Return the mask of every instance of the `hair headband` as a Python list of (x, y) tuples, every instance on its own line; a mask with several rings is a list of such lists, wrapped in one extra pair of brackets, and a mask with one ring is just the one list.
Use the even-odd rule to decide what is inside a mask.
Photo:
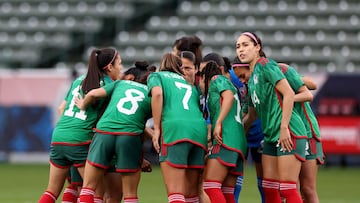
[(241, 64), (233, 64), (232, 67), (247, 67), (250, 65), (248, 64), (245, 63)]
[(114, 55), (112, 59), (107, 65), (102, 68), (103, 70), (107, 68), (108, 65), (112, 64), (115, 59), (117, 55), (117, 50), (115, 49)]
[(257, 39), (256, 39), (255, 35), (249, 32), (245, 32), (241, 34), (244, 35), (245, 35), (249, 37), (257, 44), (259, 44)]

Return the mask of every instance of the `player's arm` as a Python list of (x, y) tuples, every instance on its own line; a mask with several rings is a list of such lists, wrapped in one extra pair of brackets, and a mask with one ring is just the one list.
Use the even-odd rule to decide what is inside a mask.
[(243, 119), (243, 123), (246, 134), (247, 134), (248, 131), (253, 122), (257, 119), (257, 114), (254, 107), (250, 106), (248, 106), (248, 111), (245, 115), (244, 113)]
[(283, 96), (282, 115), (282, 117), (280, 127), (280, 135), (279, 144), (281, 144), (281, 148), (284, 150), (291, 151), (293, 147), (293, 144), (291, 139), (289, 130), (288, 128), (290, 120), (292, 113), (294, 102), (294, 98), (295, 94), (291, 88), (287, 80), (286, 79), (282, 79), (277, 82), (277, 83), (275, 87), (282, 95)]
[(222, 143), (222, 139), (220, 135), (221, 133), (221, 124), (228, 114), (232, 106), (234, 99), (234, 95), (230, 90), (226, 90), (222, 92), (221, 91), (222, 102), (220, 112), (218, 118), (217, 118), (213, 134), (214, 134), (214, 138), (216, 139), (218, 143)]
[(317, 89), (317, 85), (313, 79), (309, 77), (305, 76), (304, 76), (301, 78), (305, 85), (309, 90), (315, 90)]
[(144, 134), (146, 138), (151, 139), (152, 139), (154, 130), (152, 128), (148, 127), (147, 126), (144, 130)]
[(302, 86), (297, 90), (299, 91), (295, 94), (294, 98), (294, 102), (311, 102), (313, 100), (313, 96), (312, 94), (306, 86)]
[(104, 88), (96, 88), (98, 89), (94, 89), (89, 92), (88, 93), (83, 99), (81, 95), (80, 95), (77, 97), (75, 97), (75, 103), (78, 108), (82, 110), (85, 110), (87, 106), (93, 102), (98, 98), (102, 98), (107, 96), (107, 94)]
[(66, 106), (66, 102), (64, 99), (57, 109), (57, 112), (59, 116), (61, 116)]
[(163, 91), (161, 87), (160, 86), (156, 86), (151, 89), (151, 103), (154, 125), (154, 131), (152, 139), (153, 141), (154, 148), (155, 148), (157, 152), (160, 152), (159, 140), (160, 136), (161, 120), (163, 104)]

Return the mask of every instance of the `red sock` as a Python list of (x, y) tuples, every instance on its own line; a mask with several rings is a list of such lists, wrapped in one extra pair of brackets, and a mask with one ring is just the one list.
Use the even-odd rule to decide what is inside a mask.
[(185, 203), (185, 198), (183, 194), (176, 193), (172, 193), (168, 195), (168, 202), (171, 203)]
[(38, 202), (39, 203), (55, 203), (55, 202), (57, 198), (54, 194), (48, 191), (45, 191)]
[(235, 203), (235, 198), (234, 193), (235, 187), (230, 187), (232, 186), (224, 187), (223, 185), (222, 190), (222, 191), (227, 203)]
[(94, 197), (94, 203), (103, 203), (103, 197)]
[(65, 189), (63, 193), (62, 199), (62, 203), (77, 203), (78, 193), (77, 189), (75, 189), (72, 185), (68, 185)]
[(281, 182), (280, 185), (280, 191), (282, 195), (286, 200), (286, 203), (303, 203), (302, 199), (296, 187), (296, 182)]
[(281, 202), (279, 188), (279, 183), (277, 180), (273, 180), (264, 178), (262, 184), (264, 190), (265, 202), (266, 203), (277, 203)]
[(203, 188), (206, 193), (209, 197), (211, 201), (211, 202), (222, 203), (226, 203), (226, 200), (221, 190), (221, 186), (222, 184), (220, 182), (208, 180), (205, 180), (203, 184)]
[(124, 197), (124, 203), (138, 203), (139, 202), (138, 197)]
[(84, 186), (81, 190), (80, 195), (79, 203), (94, 203), (94, 196), (95, 192), (94, 189), (88, 188), (84, 188)]
[(190, 197), (185, 197), (185, 202), (188, 203), (199, 203), (199, 196), (194, 196)]

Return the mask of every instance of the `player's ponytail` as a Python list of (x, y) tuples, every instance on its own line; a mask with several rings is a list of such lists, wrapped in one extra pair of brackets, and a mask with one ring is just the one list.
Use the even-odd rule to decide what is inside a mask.
[(115, 59), (118, 54), (117, 50), (112, 48), (104, 48), (102, 49), (94, 49), (91, 53), (89, 59), (88, 70), (85, 78), (82, 83), (82, 87), (81, 87), (84, 94), (87, 94), (90, 90), (101, 87), (100, 86), (100, 82), (106, 73), (107, 68), (110, 64), (114, 64), (115, 60)]

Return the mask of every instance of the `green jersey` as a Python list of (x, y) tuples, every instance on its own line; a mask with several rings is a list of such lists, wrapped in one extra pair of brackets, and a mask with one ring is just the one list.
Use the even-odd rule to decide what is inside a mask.
[[(313, 112), (310, 105), (310, 102), (298, 102), (294, 103), (294, 108), (298, 113), (302, 120), (306, 128), (308, 138), (320, 138), (320, 131), (318, 123), (316, 117)], [(293, 67), (289, 66), (284, 66), (280, 65), (280, 67), (285, 76), (295, 93), (297, 93), (301, 86), (305, 85), (300, 76)]]
[[(281, 71), (277, 63), (270, 59), (265, 58), (261, 58), (256, 64), (248, 82), (249, 93), (251, 97), (250, 105), (254, 107), (261, 121), (261, 125), (265, 136), (264, 140), (273, 143), (278, 141), (280, 136), (280, 128), (282, 117), (282, 95), (277, 91), (275, 87), (278, 81), (285, 79), (284, 75)], [(289, 130), (292, 136), (301, 137), (306, 137), (306, 130), (304, 125), (300, 117), (297, 112), (293, 109), (289, 124)]]
[(149, 77), (148, 82), (149, 92), (150, 94), (152, 88), (157, 86), (162, 88), (163, 94), (162, 127), (163, 143), (170, 145), (182, 141), (186, 141), (193, 142), (205, 148), (207, 145), (207, 129), (205, 121), (200, 110), (199, 99), (199, 93), (196, 88), (196, 87), (187, 82), (181, 75), (172, 72), (164, 71), (152, 73)]
[[(79, 77), (72, 83), (70, 88), (65, 98), (66, 104), (64, 111), (55, 128), (53, 132), (52, 139), (52, 144), (87, 144), (91, 141), (93, 133), (93, 126), (94, 128), (99, 115), (99, 113), (104, 103), (104, 100), (99, 101), (99, 105), (91, 105), (85, 110), (80, 110), (75, 104), (74, 98), (80, 95), (84, 98), (84, 95), (81, 89), (81, 83), (85, 77), (84, 75)], [(100, 86), (102, 86), (113, 81), (106, 75), (103, 80), (100, 82)]]
[(106, 92), (108, 97), (111, 97), (110, 101), (104, 113), (98, 122), (96, 126), (96, 131), (103, 133), (118, 134), (132, 134), (137, 135), (143, 133), (147, 119), (151, 117), (151, 106), (150, 99), (148, 96), (148, 90), (147, 86), (136, 82), (123, 80), (114, 82), (103, 87)]
[[(222, 103), (221, 93), (224, 91), (229, 90), (233, 93), (234, 97), (234, 101), (231, 108), (229, 112), (225, 118), (222, 123), (222, 137), (223, 143), (226, 147), (236, 151), (240, 151), (245, 153), (247, 149), (247, 143), (244, 129), (242, 123), (241, 107), (237, 91), (231, 82), (226, 77), (221, 75), (216, 75), (218, 76), (214, 76), (210, 82), (208, 93), (208, 106), (209, 108), (212, 127), (212, 131), (213, 131), (217, 120), (220, 114)], [(214, 145), (216, 144), (216, 140), (214, 138)]]

